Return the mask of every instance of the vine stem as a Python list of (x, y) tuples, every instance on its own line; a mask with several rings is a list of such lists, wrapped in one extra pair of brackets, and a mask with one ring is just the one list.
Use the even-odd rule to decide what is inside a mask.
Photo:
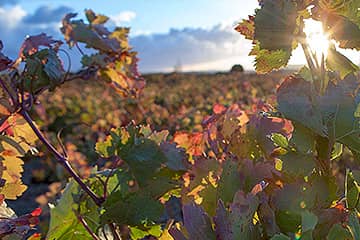
[(55, 157), (57, 160), (74, 179), (79, 185), (89, 196), (95, 203), (97, 206), (101, 206), (101, 205), (104, 201), (104, 199), (99, 197), (85, 184), (81, 178), (75, 171), (71, 166), (67, 158), (63, 156), (60, 152), (58, 152), (55, 148), (41, 132), (33, 122), (30, 116), (26, 110), (22, 109), (20, 113), (29, 125), (38, 138)]

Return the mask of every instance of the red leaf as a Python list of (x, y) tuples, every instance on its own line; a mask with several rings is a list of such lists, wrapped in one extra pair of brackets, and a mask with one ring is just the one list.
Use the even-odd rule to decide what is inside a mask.
[(202, 155), (205, 149), (205, 143), (204, 134), (200, 132), (195, 133), (177, 132), (174, 136), (174, 142), (175, 142), (181, 147), (185, 149), (186, 149), (187, 153), (194, 156), (198, 156)]
[(213, 110), (214, 114), (222, 114), (225, 110), (226, 112), (226, 107), (224, 105), (220, 104), (216, 104), (213, 106)]
[(35, 210), (31, 212), (31, 216), (36, 217), (41, 215), (42, 209), (40, 208), (36, 208)]
[(41, 33), (41, 34), (33, 36), (28, 36), (24, 42), (23, 43), (20, 50), (19, 56), (23, 58), (25, 53), (31, 55), (37, 52), (40, 46), (46, 46), (44, 47), (54, 48), (52, 47), (58, 48), (62, 43), (61, 41), (52, 39), (52, 37), (48, 36), (44, 33)]
[(9, 67), (12, 62), (9, 58), (2, 53), (1, 52), (3, 48), (3, 44), (1, 40), (0, 43), (0, 71), (2, 71), (8, 68), (9, 68)]

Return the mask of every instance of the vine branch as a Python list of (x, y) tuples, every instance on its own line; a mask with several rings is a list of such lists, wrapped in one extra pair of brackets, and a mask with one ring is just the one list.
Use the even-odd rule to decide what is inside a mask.
[(85, 184), (81, 178), (75, 171), (71, 166), (67, 158), (60, 153), (55, 148), (41, 132), (33, 122), (30, 116), (26, 110), (22, 109), (20, 113), (29, 125), (33, 131), (37, 136), (41, 142), (45, 145), (49, 152), (50, 152), (54, 155), (57, 160), (74, 179), (79, 185), (89, 196), (95, 203), (96, 205), (101, 206), (101, 205), (104, 201), (104, 199), (98, 196)]

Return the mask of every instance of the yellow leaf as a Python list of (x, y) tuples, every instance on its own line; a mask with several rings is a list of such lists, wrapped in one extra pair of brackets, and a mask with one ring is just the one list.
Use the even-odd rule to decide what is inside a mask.
[(19, 180), (19, 181), (12, 183), (6, 183), (0, 190), (0, 194), (4, 194), (6, 199), (16, 200), (17, 198), (17, 197), (21, 196), (23, 192), (27, 189), (27, 186), (25, 185)]

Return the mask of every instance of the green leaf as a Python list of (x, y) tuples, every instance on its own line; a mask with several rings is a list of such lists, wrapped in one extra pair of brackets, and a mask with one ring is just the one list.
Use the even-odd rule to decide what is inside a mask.
[(255, 23), (255, 36), (254, 38), (260, 42), (260, 48), (270, 50), (283, 50), (287, 51), (291, 50), (294, 38), (294, 32), (296, 28), (296, 23), (297, 13), (296, 4), (292, 1), (264, 1), (261, 9), (257, 10), (254, 21)]
[(113, 192), (107, 199), (103, 205), (105, 212), (102, 214), (101, 219), (102, 223), (107, 223), (114, 222), (119, 225), (123, 224), (132, 226), (133, 227), (138, 227), (144, 230), (148, 230), (158, 222), (164, 210), (163, 205), (157, 200), (152, 199), (148, 196), (140, 194), (130, 194), (127, 196), (123, 196), (123, 193), (119, 192)]
[(347, 208), (352, 209), (357, 208), (359, 204), (360, 190), (360, 186), (354, 178), (351, 171), (347, 170), (346, 178), (345, 193), (346, 200), (347, 204)]
[(253, 48), (249, 54), (251, 56), (255, 55), (255, 68), (256, 72), (261, 73), (267, 73), (273, 71), (271, 70), (276, 70), (286, 66), (291, 56), (291, 51), (287, 51), (282, 49), (278, 50), (274, 50), (260, 49), (260, 45), (256, 43), (253, 47)]
[(358, 79), (354, 74), (348, 74), (345, 79), (341, 81), (335, 78), (332, 78), (323, 96), (317, 95), (312, 89), (310, 83), (301, 78), (289, 77), (284, 81), (278, 90), (278, 107), (280, 112), (287, 118), (299, 125), (303, 125), (315, 133), (332, 141), (336, 141), (345, 145), (354, 151), (360, 152), (360, 140), (358, 133), (360, 132), (359, 119), (354, 116), (357, 106), (356, 98), (359, 94), (356, 89)]
[(163, 153), (167, 159), (165, 165), (169, 168), (175, 171), (186, 171), (187, 169), (187, 154), (186, 154), (184, 149), (182, 148), (176, 147), (178, 146), (174, 143), (173, 143), (164, 142), (160, 144), (160, 148)]
[(320, 109), (312, 99), (315, 99), (312, 95), (310, 83), (301, 78), (299, 78), (292, 76), (288, 76), (283, 82), (279, 88), (277, 93), (278, 109), (286, 118), (291, 120), (300, 125), (301, 124), (322, 136), (326, 134), (327, 130), (323, 123)]
[(328, 235), (327, 238), (329, 240), (352, 240), (354, 239), (351, 234), (349, 230), (346, 228), (345, 228), (339, 224), (335, 224), (330, 230)]
[(317, 207), (322, 208), (329, 208), (333, 202), (339, 198), (337, 193), (338, 189), (338, 186), (336, 182), (336, 178), (333, 176), (320, 175), (319, 173), (313, 173), (308, 179), (309, 186), (307, 186), (304, 194), (306, 207), (309, 208)]
[(277, 211), (276, 214), (276, 221), (278, 225), (282, 232), (297, 232), (299, 227), (301, 223), (301, 215), (291, 211)]
[(354, 73), (360, 69), (357, 65), (353, 63), (346, 57), (337, 51), (336, 50), (334, 46), (329, 48), (327, 57), (326, 61), (326, 65), (330, 70), (339, 72), (341, 80), (342, 79), (344, 79), (348, 74), (353, 73)]
[(353, 212), (352, 212), (349, 217), (349, 227), (354, 239), (360, 239), (360, 226), (359, 222), (358, 213), (357, 211)]
[(327, 34), (329, 34), (329, 37), (334, 39), (340, 43), (340, 48), (348, 48), (360, 50), (360, 26), (354, 22), (343, 16), (334, 13), (326, 12), (326, 18), (324, 22)]
[(285, 149), (288, 147), (289, 143), (288, 144), (288, 139), (284, 136), (281, 134), (275, 133), (271, 135), (271, 139), (276, 145)]
[(56, 51), (52, 49), (43, 49), (33, 54), (25, 59), (26, 64), (25, 67), (25, 89), (30, 92), (35, 93), (43, 88), (53, 90), (58, 86), (62, 84), (64, 79), (63, 78), (64, 71), (60, 60), (58, 56)]
[(249, 19), (245, 19), (236, 26), (235, 30), (241, 33), (246, 39), (250, 40), (254, 40), (255, 29), (254, 16), (249, 16)]
[(310, 174), (316, 166), (315, 162), (315, 158), (313, 154), (305, 154), (293, 151), (291, 151), (287, 153), (286, 154), (279, 157), (282, 161), (282, 170), (290, 174), (297, 176), (301, 175), (302, 176), (306, 176)]
[(161, 226), (159, 225), (154, 225), (156, 226), (152, 226), (145, 230), (135, 227), (130, 227), (130, 232), (131, 230), (130, 236), (131, 234), (131, 239), (146, 239), (146, 236), (152, 235), (153, 236), (160, 236), (162, 232)]
[(140, 185), (144, 183), (155, 174), (160, 168), (162, 164), (166, 162), (166, 158), (165, 156), (156, 143), (150, 140), (146, 139), (140, 139), (130, 147), (128, 151), (120, 152), (120, 155), (125, 162), (128, 163), (133, 173), (138, 181)]
[(290, 140), (290, 145), (294, 146), (297, 151), (304, 154), (310, 153), (314, 152), (315, 148), (315, 134), (310, 129), (305, 127), (301, 124), (297, 124), (296, 122), (293, 123), (294, 129), (291, 139)]
[(220, 199), (226, 204), (230, 203), (233, 199), (235, 194), (241, 187), (241, 182), (239, 181), (241, 178), (240, 173), (238, 170), (238, 163), (229, 159), (224, 164), (222, 172), (219, 183), (218, 184), (218, 193), (219, 199)]
[(291, 238), (281, 233), (279, 234), (277, 234), (273, 236), (270, 240), (291, 240)]
[[(50, 223), (49, 230), (46, 237), (48, 239), (66, 240), (69, 239), (87, 239), (91, 240), (92, 238), (80, 222), (74, 212), (76, 209), (76, 204), (73, 196), (79, 195), (79, 188), (77, 184), (73, 179), (67, 185), (58, 203), (50, 209)], [(87, 210), (94, 211), (89, 209)]]
[(302, 221), (301, 225), (302, 227), (302, 231), (303, 233), (309, 231), (314, 230), (316, 225), (318, 221), (318, 217), (314, 214), (313, 213), (308, 211), (303, 211), (301, 215), (302, 215)]

